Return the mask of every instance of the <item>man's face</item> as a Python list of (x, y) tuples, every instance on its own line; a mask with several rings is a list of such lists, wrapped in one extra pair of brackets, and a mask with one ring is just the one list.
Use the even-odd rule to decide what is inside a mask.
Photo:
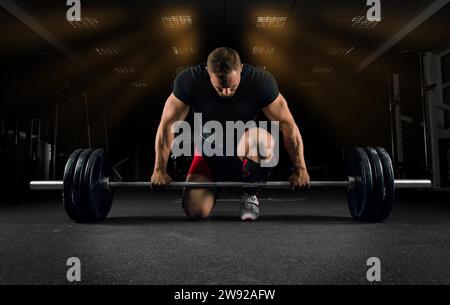
[(232, 71), (225, 79), (218, 78), (215, 74), (208, 71), (210, 78), (212, 84), (215, 89), (219, 95), (219, 96), (224, 98), (228, 98), (232, 97), (235, 93), (240, 83), (242, 66), (239, 70)]

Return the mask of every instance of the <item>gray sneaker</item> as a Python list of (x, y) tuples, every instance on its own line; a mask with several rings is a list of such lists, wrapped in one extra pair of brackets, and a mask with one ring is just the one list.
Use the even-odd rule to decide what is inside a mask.
[(259, 202), (256, 196), (257, 195), (249, 195), (245, 193), (241, 196), (240, 213), (240, 217), (242, 221), (252, 221), (257, 220), (258, 216), (259, 216)]

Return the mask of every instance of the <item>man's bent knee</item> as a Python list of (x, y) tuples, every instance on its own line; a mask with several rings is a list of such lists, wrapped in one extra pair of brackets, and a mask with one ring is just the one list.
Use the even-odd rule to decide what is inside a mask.
[(273, 155), (275, 142), (273, 137), (269, 132), (264, 129), (260, 128), (253, 128), (246, 131), (242, 137), (239, 142), (238, 147), (239, 158), (243, 160), (247, 158), (257, 163), (258, 163), (262, 160), (270, 160)]
[(200, 220), (204, 219), (208, 217), (213, 207), (215, 202), (215, 198), (213, 193), (209, 190), (199, 189), (191, 189), (189, 190), (185, 190), (182, 203), (184, 211), (188, 218), (192, 220)]

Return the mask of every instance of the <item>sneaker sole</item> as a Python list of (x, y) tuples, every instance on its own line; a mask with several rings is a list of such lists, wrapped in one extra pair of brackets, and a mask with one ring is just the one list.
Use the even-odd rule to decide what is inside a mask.
[(241, 221), (248, 221), (248, 222), (257, 220), (259, 218), (255, 217), (257, 218), (248, 217), (244, 217), (242, 218), (241, 216)]

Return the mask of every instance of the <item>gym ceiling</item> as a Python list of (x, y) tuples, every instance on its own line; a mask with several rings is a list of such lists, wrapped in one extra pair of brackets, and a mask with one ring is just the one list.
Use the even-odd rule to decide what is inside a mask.
[[(306, 96), (310, 102), (320, 104), (320, 93), (329, 92), (328, 96), (363, 73), (371, 64), (376, 65), (381, 57), (433, 49), (450, 38), (446, 25), (450, 12), (448, 1), (414, 0), (382, 0), (382, 22), (376, 23), (360, 22), (367, 10), (366, 1), (357, 0), (335, 1), (304, 1), (300, 0), (282, 1), (233, 0), (173, 1), (164, 0), (108, 1), (82, 1), (81, 15), (83, 22), (75, 24), (67, 21), (65, 1), (9, 1), (0, 1), (1, 42), (3, 100), (14, 105), (18, 111), (45, 112), (52, 108), (54, 97), (61, 89), (75, 97), (86, 90), (93, 108), (101, 100), (108, 108), (113, 122), (133, 113), (144, 113), (157, 120), (166, 97), (170, 92), (173, 79), (178, 68), (204, 61), (211, 50), (219, 46), (231, 46), (239, 51), (244, 62), (265, 67), (275, 74), (280, 85), (289, 97), (294, 111), (299, 103), (293, 99)], [(272, 26), (263, 25), (269, 20), (257, 17), (284, 17), (272, 20)]]

